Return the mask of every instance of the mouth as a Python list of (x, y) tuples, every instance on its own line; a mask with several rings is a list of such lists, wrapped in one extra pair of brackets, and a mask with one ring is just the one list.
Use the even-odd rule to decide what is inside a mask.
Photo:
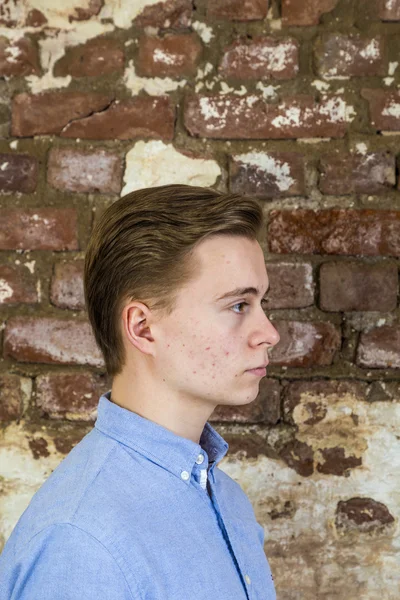
[(269, 363), (265, 363), (265, 364), (255, 368), (247, 370), (246, 372), (248, 372), (254, 374), (258, 376), (263, 377), (266, 375), (266, 368)]

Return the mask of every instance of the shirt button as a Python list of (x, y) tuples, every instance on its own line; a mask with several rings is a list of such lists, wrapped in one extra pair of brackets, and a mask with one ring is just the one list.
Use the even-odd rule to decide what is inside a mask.
[(182, 471), (181, 474), (181, 478), (184, 480), (188, 480), (190, 476), (188, 472), (186, 471)]
[(246, 573), (245, 578), (246, 581), (248, 585), (249, 584), (251, 583), (251, 579), (250, 578)]
[(204, 461), (204, 456), (203, 454), (199, 454), (196, 460), (197, 465), (198, 464), (202, 464)]

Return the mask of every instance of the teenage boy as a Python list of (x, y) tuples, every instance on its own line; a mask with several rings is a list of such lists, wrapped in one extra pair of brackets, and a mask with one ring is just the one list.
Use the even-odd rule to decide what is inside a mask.
[(263, 547), (264, 532), (242, 487), (216, 466), (227, 453), (228, 444), (207, 421), (217, 405), (240, 407), (251, 403), (258, 395), (260, 380), (265, 376), (269, 350), (279, 341), (279, 335), (264, 312), (263, 300), (269, 286), (263, 253), (258, 240), (263, 224), (262, 209), (256, 200), (200, 187), (168, 185), (133, 192), (115, 202), (102, 214), (91, 236), (86, 255), (84, 279), (87, 312), (112, 382), (111, 390), (100, 397), (95, 426), (67, 456), (36, 493), (14, 529), (0, 558), (0, 600), (260, 600), (276, 599), (272, 578)]

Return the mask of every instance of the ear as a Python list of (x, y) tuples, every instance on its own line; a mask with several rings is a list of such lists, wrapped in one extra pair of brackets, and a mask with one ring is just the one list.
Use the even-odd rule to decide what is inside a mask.
[(145, 354), (154, 355), (155, 352), (154, 341), (150, 327), (152, 316), (151, 310), (144, 304), (135, 300), (125, 306), (122, 313), (123, 325), (124, 332), (129, 343)]

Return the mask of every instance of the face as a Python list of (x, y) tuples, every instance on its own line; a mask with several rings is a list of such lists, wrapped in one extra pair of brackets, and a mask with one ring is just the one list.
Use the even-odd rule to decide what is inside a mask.
[[(268, 349), (279, 342), (279, 334), (264, 313), (262, 302), (269, 285), (262, 249), (257, 242), (241, 237), (215, 236), (201, 242), (194, 252), (201, 265), (195, 278), (179, 291), (174, 311), (156, 325), (156, 350), (155, 363), (157, 372), (171, 391), (182, 398), (219, 405), (245, 404), (254, 400), (258, 394), (260, 381), (266, 372), (256, 373), (248, 371), (268, 363)], [(240, 288), (256, 288), (257, 294), (237, 292), (230, 296), (226, 295)]]

